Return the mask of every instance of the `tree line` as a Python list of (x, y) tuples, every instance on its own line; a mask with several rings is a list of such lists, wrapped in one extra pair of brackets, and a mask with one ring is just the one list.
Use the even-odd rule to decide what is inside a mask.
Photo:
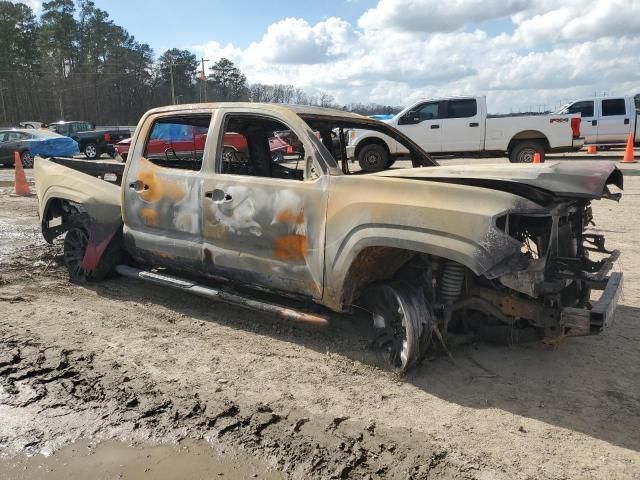
[(171, 48), (156, 58), (153, 49), (148, 44), (139, 42), (122, 27), (113, 22), (106, 11), (99, 8), (90, 0), (52, 0), (42, 4), (42, 11), (39, 19), (27, 4), (0, 1), (0, 125), (14, 125), (21, 121), (88, 120), (98, 124), (135, 124), (148, 108), (175, 103), (188, 103), (204, 101), (248, 101), (305, 104), (335, 107), (366, 114), (397, 112), (399, 107), (365, 104), (336, 105), (332, 96), (326, 93), (310, 94), (292, 85), (250, 84), (244, 74), (229, 59), (220, 58), (203, 71), (202, 65), (191, 51)]

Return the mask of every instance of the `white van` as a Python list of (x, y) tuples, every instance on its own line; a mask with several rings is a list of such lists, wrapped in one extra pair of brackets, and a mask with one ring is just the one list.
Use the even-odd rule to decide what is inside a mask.
[(580, 99), (566, 105), (559, 110), (558, 114), (581, 114), (582, 120), (580, 130), (586, 144), (621, 144), (626, 143), (630, 132), (634, 132), (635, 143), (640, 143), (640, 113), (636, 109), (633, 97), (597, 97)]

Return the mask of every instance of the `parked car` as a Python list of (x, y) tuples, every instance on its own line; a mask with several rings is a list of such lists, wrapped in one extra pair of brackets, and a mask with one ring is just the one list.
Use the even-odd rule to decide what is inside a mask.
[(131, 136), (131, 131), (127, 128), (113, 128), (106, 130), (94, 130), (94, 126), (90, 122), (82, 121), (60, 121), (48, 125), (49, 129), (58, 133), (72, 138), (78, 142), (80, 150), (89, 160), (97, 159), (105, 153), (112, 157), (116, 154), (113, 144)]
[[(193, 151), (200, 152), (204, 151), (208, 127), (200, 127), (188, 129), (181, 129), (175, 132), (155, 132), (155, 136), (148, 141), (147, 153), (154, 156), (189, 152)], [(223, 154), (230, 161), (241, 161), (247, 153), (247, 145), (246, 140), (242, 135), (234, 133), (225, 134)], [(286, 132), (274, 132), (274, 136), (269, 138), (269, 144), (272, 155), (278, 155), (281, 160), (287, 152), (289, 145), (283, 138)], [(131, 144), (131, 137), (115, 144), (115, 150), (124, 163), (127, 159)]]
[(581, 132), (587, 144), (623, 144), (627, 142), (629, 133), (634, 133), (635, 144), (640, 144), (640, 112), (636, 110), (634, 97), (593, 97), (580, 99), (563, 106), (557, 113), (562, 114), (581, 114)]
[(18, 123), (21, 128), (27, 128), (36, 129), (43, 128), (44, 124), (44, 123), (36, 121), (23, 121)]
[[(43, 235), (47, 242), (64, 233), (64, 259), (73, 282), (97, 281), (115, 272), (168, 287), (301, 321), (326, 324), (329, 312), (369, 312), (381, 352), (392, 370), (405, 371), (427, 352), (457, 333), (501, 332), (516, 339), (522, 329), (553, 339), (598, 333), (611, 322), (622, 287), (622, 273), (609, 273), (619, 252), (606, 250), (604, 235), (585, 229), (593, 222), (591, 202), (601, 199), (619, 200), (623, 176), (612, 162), (547, 163), (516, 168), (499, 164), (441, 167), (409, 137), (387, 124), (347, 112), (316, 107), (250, 103), (219, 103), (158, 108), (145, 113), (136, 129), (127, 164), (36, 158), (35, 177)], [(344, 139), (344, 129), (374, 130), (400, 144), (407, 151), (413, 167), (370, 174), (349, 175), (335, 160), (333, 129)], [(166, 127), (211, 127), (204, 150), (152, 156), (152, 141)], [(300, 158), (284, 164), (274, 162), (268, 142), (276, 131), (292, 131), (299, 143)], [(227, 134), (241, 134), (248, 144), (246, 160), (235, 166), (222, 154)], [(604, 291), (599, 300), (590, 300), (591, 289)]]
[[(457, 154), (468, 156), (508, 156), (512, 163), (531, 163), (537, 152), (544, 162), (546, 152), (577, 151), (585, 144), (580, 132), (580, 115), (487, 115), (486, 97), (456, 97), (419, 101), (406, 108), (391, 119), (383, 121), (403, 132), (432, 155)], [(358, 161), (362, 169), (368, 172), (380, 171), (392, 165), (395, 160), (406, 155), (406, 150), (389, 138), (376, 133), (353, 130), (349, 133), (348, 157)]]
[(15, 152), (19, 153), (22, 164), (25, 168), (31, 168), (33, 165), (33, 158), (35, 155), (48, 156), (69, 156), (79, 153), (78, 144), (72, 139), (47, 130), (27, 128), (29, 129), (10, 129), (0, 130), (0, 164), (7, 165), (13, 165), (15, 158)]

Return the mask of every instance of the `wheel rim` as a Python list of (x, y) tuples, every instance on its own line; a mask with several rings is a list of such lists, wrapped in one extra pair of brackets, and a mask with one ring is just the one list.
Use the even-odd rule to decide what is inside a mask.
[(21, 160), (24, 168), (31, 168), (33, 165), (33, 161), (32, 157), (29, 152), (23, 152), (22, 157), (21, 155)]
[(83, 229), (77, 228), (72, 228), (66, 234), (64, 242), (64, 261), (69, 273), (71, 279), (75, 281), (83, 281), (87, 279), (88, 273), (82, 266), (89, 239), (87, 234)]
[(411, 331), (412, 325), (409, 319), (409, 306), (398, 294), (393, 288), (385, 287), (378, 292), (373, 314), (384, 318), (385, 326), (384, 332), (380, 337), (378, 343), (383, 355), (384, 361), (390, 369), (398, 373), (404, 373), (415, 359), (416, 353), (409, 340), (409, 336), (416, 336), (417, 332)]
[(382, 160), (382, 159), (381, 155), (377, 152), (373, 151), (366, 153), (364, 160), (365, 165), (370, 168), (374, 168), (378, 167)]
[(85, 148), (85, 153), (88, 157), (93, 158), (97, 155), (97, 151), (94, 145), (87, 145)]
[(532, 163), (533, 161), (534, 156), (536, 152), (535, 150), (531, 148), (532, 149), (524, 149), (519, 153), (518, 157), (518, 161), (522, 163)]

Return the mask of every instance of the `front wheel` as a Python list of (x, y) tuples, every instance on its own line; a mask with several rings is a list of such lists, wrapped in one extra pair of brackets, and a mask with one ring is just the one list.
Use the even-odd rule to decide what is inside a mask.
[(20, 158), (21, 158), (21, 162), (24, 168), (32, 168), (33, 166), (33, 158), (29, 151), (24, 151), (23, 153), (22, 151)]
[(98, 153), (98, 148), (96, 143), (90, 142), (85, 145), (83, 152), (87, 159), (93, 160), (98, 158), (99, 154)]
[(545, 161), (545, 149), (539, 142), (531, 141), (525, 141), (515, 145), (509, 155), (510, 163), (533, 163), (535, 154), (538, 153), (540, 156), (540, 161), (541, 163)]
[(384, 170), (388, 166), (389, 160), (389, 153), (382, 145), (376, 144), (370, 144), (363, 147), (358, 154), (358, 161), (362, 170), (366, 172), (376, 172)]
[(420, 292), (407, 283), (399, 281), (394, 281), (369, 287), (363, 297), (363, 306), (371, 312), (374, 327), (381, 332), (377, 341), (379, 351), (387, 368), (396, 373), (404, 373), (417, 362), (428, 346), (429, 326), (426, 320), (431, 317)]

